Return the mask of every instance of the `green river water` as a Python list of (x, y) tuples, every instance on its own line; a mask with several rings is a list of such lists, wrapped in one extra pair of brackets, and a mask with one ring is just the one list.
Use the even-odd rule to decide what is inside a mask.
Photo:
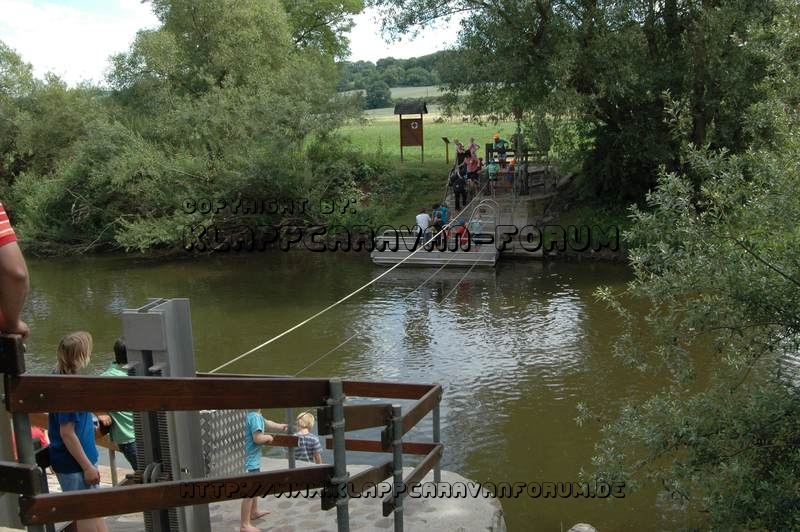
[[(412, 382), (438, 382), (444, 386), (442, 413), (443, 467), (479, 482), (574, 482), (581, 468), (588, 468), (599, 428), (576, 426), (576, 405), (582, 401), (609, 413), (626, 398), (644, 396), (655, 384), (621, 365), (612, 356), (611, 347), (619, 326), (612, 314), (592, 296), (599, 284), (621, 288), (630, 275), (625, 265), (585, 263), (550, 263), (502, 260), (494, 271), (473, 271), (460, 283), (467, 269), (442, 271), (417, 290), (435, 269), (399, 269), (316, 320), (225, 369), (231, 373), (296, 374), (308, 366), (301, 376)], [(89, 372), (100, 372), (110, 363), (113, 340), (122, 333), (120, 314), (123, 309), (140, 307), (151, 297), (189, 297), (198, 370), (206, 372), (280, 333), (346, 295), (387, 270), (372, 266), (365, 253), (270, 252), (258, 254), (191, 257), (163, 261), (97, 257), (28, 261), (32, 281), (25, 316), (33, 332), (27, 344), (29, 371), (48, 372), (54, 364), (56, 344), (64, 333), (82, 328), (93, 333), (96, 349)], [(591, 523), (603, 531), (668, 527), (670, 508), (657, 502), (653, 491), (643, 491), (613, 500), (519, 496), (502, 500), (509, 531), (561, 531), (580, 521)], [(411, 435), (430, 439), (430, 416)], [(351, 340), (318, 361), (321, 356), (352, 336)]]

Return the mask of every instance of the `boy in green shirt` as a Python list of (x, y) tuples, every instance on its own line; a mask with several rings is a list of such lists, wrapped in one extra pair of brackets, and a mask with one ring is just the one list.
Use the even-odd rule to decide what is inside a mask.
[[(106, 414), (97, 414), (98, 420), (103, 427), (110, 428), (110, 438), (119, 448), (135, 471), (138, 467), (138, 459), (135, 442), (135, 436), (132, 412), (110, 412)], [(127, 349), (123, 340), (119, 337), (115, 342), (114, 346), (115, 360), (101, 376), (128, 376), (127, 372), (122, 367), (127, 364)]]

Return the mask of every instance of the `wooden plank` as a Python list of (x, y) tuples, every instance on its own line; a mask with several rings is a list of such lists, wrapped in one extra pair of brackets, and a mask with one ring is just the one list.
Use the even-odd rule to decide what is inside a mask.
[[(391, 447), (383, 448), (381, 442), (373, 440), (351, 439), (346, 439), (345, 443), (347, 451), (370, 452), (383, 453), (392, 452)], [(438, 444), (426, 442), (403, 442), (403, 453), (414, 455), (426, 455), (433, 451)], [(326, 448), (333, 449), (333, 443), (332, 439), (326, 439)]]
[[(281, 375), (251, 374), (216, 373), (197, 372), (195, 376), (203, 378), (245, 378), (249, 379), (256, 378), (282, 379), (293, 378), (291, 375)], [(317, 378), (319, 379), (306, 379), (309, 380), (317, 380), (327, 382), (327, 379)]]
[(217, 409), (285, 408), (300, 405), (324, 405), (329, 395), (328, 381), (317, 379), (266, 379), (262, 378), (242, 379), (210, 378), (129, 377), (124, 378), (68, 375), (23, 375), (10, 378), (6, 391), (9, 411), (16, 412), (117, 411), (169, 411)]
[(269, 434), (273, 437), (273, 441), (267, 445), (278, 447), (298, 447), (298, 437), (293, 435)]
[(402, 419), (403, 434), (407, 433), (426, 415), (432, 410), (441, 397), (442, 393), (441, 385), (437, 385), (431, 389), (412, 406), (407, 412), (403, 414)]
[[(443, 451), (443, 444), (436, 444), (434, 449), (424, 458), (420, 462), (410, 474), (404, 479), (403, 484), (405, 491), (399, 495), (401, 499), (406, 497), (414, 486), (418, 485), (425, 476), (441, 459)], [(383, 499), (382, 510), (384, 518), (390, 514), (396, 509), (396, 501), (392, 494)]]
[(331, 486), (329, 480), (333, 473), (333, 466), (318, 466), (306, 468), (246, 474), (229, 477), (222, 477), (211, 480), (173, 481), (100, 489), (47, 494), (25, 497), (20, 500), (20, 515), (24, 524), (29, 525), (68, 521), (178, 507), (214, 502), (219, 500), (238, 499), (248, 496), (265, 496), (279, 493), (298, 492)]
[(350, 431), (376, 427), (386, 427), (390, 421), (392, 413), (392, 404), (367, 404), (365, 405), (352, 405), (344, 407), (345, 425), (345, 430)]
[(409, 476), (404, 479), (404, 483), (408, 489), (413, 486), (418, 485), (427, 474), (442, 458), (444, 446), (440, 442), (439, 444), (435, 444), (434, 449), (423, 458), (409, 475)]
[(345, 380), (343, 383), (344, 394), (348, 396), (386, 398), (409, 399), (418, 399), (430, 390), (435, 385), (429, 384), (402, 383), (384, 382), (353, 381)]
[(34, 495), (41, 490), (41, 473), (37, 466), (32, 464), (21, 464), (14, 462), (4, 461), (0, 461), (0, 492), (14, 493), (28, 495)]
[(19, 375), (26, 372), (26, 368), (24, 355), (25, 351), (21, 336), (13, 334), (0, 334), (0, 373), (11, 375)]
[(47, 431), (49, 427), (49, 418), (47, 413), (38, 412), (36, 413), (30, 413), (29, 418), (31, 425), (39, 427)]

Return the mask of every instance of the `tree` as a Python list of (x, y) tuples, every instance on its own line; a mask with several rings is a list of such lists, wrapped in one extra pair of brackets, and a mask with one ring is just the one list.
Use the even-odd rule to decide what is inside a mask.
[[(656, 481), (684, 506), (689, 525), (702, 530), (794, 530), (800, 526), (797, 475), (800, 464), (800, 388), (796, 373), (800, 346), (800, 235), (796, 222), (800, 209), (796, 196), (800, 150), (796, 55), (800, 13), (795, 2), (778, 3), (774, 27), (752, 33), (747, 52), (770, 64), (770, 73), (757, 89), (767, 97), (745, 109), (745, 136), (752, 139), (746, 152), (736, 153), (695, 147), (690, 140), (698, 127), (694, 108), (673, 102), (667, 115), (682, 141), (684, 164), (681, 172), (662, 172), (657, 189), (648, 195), (646, 209), (633, 208), (634, 226), (628, 237), (635, 277), (625, 295), (650, 302), (650, 311), (641, 317), (623, 307), (618, 296), (605, 289), (599, 292), (626, 321), (617, 349), (621, 359), (665, 380), (661, 391), (642, 403), (625, 405), (617, 416), (606, 421), (594, 461), (600, 477), (640, 482), (644, 479)], [(585, 422), (605, 416), (585, 406), (580, 419)]]
[[(87, 88), (66, 89), (52, 79), (33, 91), (29, 101), (19, 101), (15, 143), (38, 157), (14, 183), (12, 193), (19, 207), (20, 231), (32, 242), (67, 244), (83, 251), (106, 247), (144, 250), (181, 242), (186, 224), (213, 223), (222, 230), (233, 230), (245, 223), (272, 223), (277, 216), (264, 212), (247, 218), (230, 206), (213, 213), (184, 212), (179, 198), (302, 197), (330, 185), (313, 181), (312, 163), (302, 147), (322, 138), (357, 111), (349, 98), (335, 96), (336, 69), (333, 54), (345, 24), (307, 32), (297, 41), (299, 27), (309, 27), (310, 19), (294, 20), (290, 27), (280, 0), (153, 0), (152, 5), (162, 25), (156, 29), (140, 32), (128, 52), (114, 57), (110, 94)], [(322, 3), (296, 14), (300, 18), (320, 15)], [(325, 6), (346, 11), (348, 5), (333, 2)]]
[(666, 91), (689, 107), (694, 127), (685, 133), (696, 146), (723, 146), (740, 153), (747, 145), (743, 111), (760, 97), (757, 87), (768, 66), (742, 42), (747, 42), (751, 31), (769, 27), (776, 0), (720, 3), (711, 1), (619, 2), (598, 2), (567, 0), (518, 2), (470, 1), (455, 4), (441, 0), (377, 0), (383, 9), (385, 29), (395, 33), (407, 31), (435, 19), (465, 12), (458, 51), (439, 63), (442, 81), (454, 92), (469, 92), (467, 107), (476, 112), (510, 113), (513, 109), (574, 117), (582, 124), (589, 124), (592, 144), (584, 157), (582, 178), (587, 192), (604, 200), (641, 200), (645, 192), (654, 186), (661, 165), (676, 171), (681, 162), (675, 157), (679, 144), (664, 124), (662, 95)]
[(14, 178), (24, 167), (24, 162), (16, 146), (16, 137), (18, 133), (17, 118), (20, 111), (18, 107), (19, 101), (29, 96), (35, 87), (35, 82), (30, 64), (24, 62), (18, 54), (0, 40), (0, 193), (5, 199), (6, 195), (6, 187), (13, 182)]
[(391, 87), (405, 86), (405, 71), (400, 65), (393, 65), (384, 69), (381, 75), (383, 80)]
[(346, 35), (353, 26), (352, 15), (360, 13), (364, 7), (364, 0), (316, 0), (312, 2), (298, 2), (294, 0), (282, 0), (283, 7), (293, 28), (292, 37), (295, 46), (301, 48), (311, 48), (322, 52), (335, 58), (346, 57), (348, 50), (348, 43)]
[(382, 79), (374, 79), (367, 85), (365, 101), (367, 109), (372, 109), (388, 107), (391, 105), (391, 91), (389, 86)]
[(408, 86), (427, 86), (433, 84), (433, 78), (428, 70), (421, 67), (412, 67), (405, 71), (405, 81)]

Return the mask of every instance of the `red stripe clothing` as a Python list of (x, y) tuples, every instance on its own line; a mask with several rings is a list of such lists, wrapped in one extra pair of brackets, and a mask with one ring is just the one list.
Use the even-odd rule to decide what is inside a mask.
[(17, 239), (16, 235), (11, 225), (7, 214), (1, 202), (0, 204), (0, 247), (16, 241)]

